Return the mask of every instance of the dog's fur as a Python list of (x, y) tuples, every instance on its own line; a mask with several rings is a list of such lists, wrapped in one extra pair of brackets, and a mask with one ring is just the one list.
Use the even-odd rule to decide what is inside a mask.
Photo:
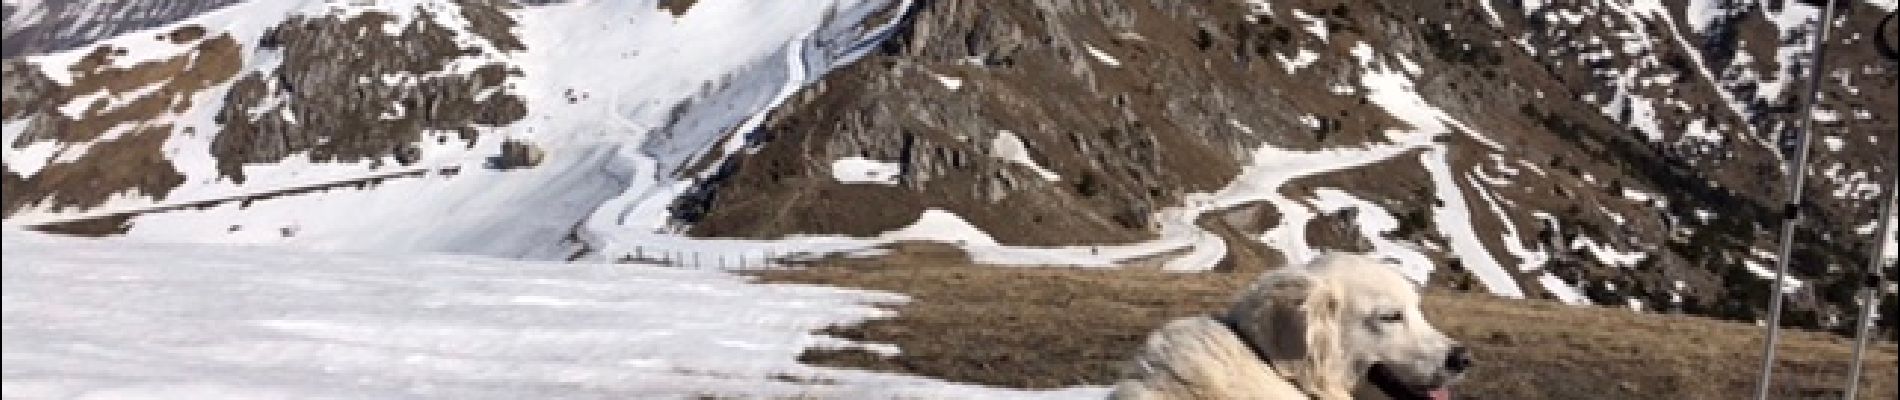
[(1264, 274), (1247, 289), (1225, 315), (1179, 319), (1151, 334), (1131, 365), (1128, 378), (1117, 384), (1112, 399), (1351, 399), (1354, 387), (1374, 365), (1382, 367), (1405, 387), (1418, 390), (1441, 387), (1459, 378), (1463, 371), (1445, 367), (1456, 344), (1427, 323), (1420, 311), (1420, 297), (1416, 285), (1381, 260), (1361, 255), (1329, 255), (1303, 267), (1287, 268)]

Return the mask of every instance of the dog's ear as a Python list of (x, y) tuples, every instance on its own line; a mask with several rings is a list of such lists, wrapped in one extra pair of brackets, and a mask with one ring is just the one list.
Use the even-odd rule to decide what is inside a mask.
[(1244, 292), (1227, 316), (1240, 332), (1236, 332), (1257, 348), (1276, 371), (1309, 393), (1321, 399), (1350, 399), (1352, 380), (1351, 364), (1340, 341), (1343, 308), (1341, 294), (1323, 280), (1299, 270), (1280, 270), (1265, 275)]

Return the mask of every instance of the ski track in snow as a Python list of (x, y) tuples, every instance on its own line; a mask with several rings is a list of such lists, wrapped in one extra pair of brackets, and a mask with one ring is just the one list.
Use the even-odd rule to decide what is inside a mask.
[(863, 347), (888, 354), (897, 350), (887, 345), (859, 344), (813, 333), (822, 327), (890, 316), (884, 305), (907, 301), (898, 294), (808, 285), (762, 284), (726, 272), (618, 264), (578, 264), (515, 261), (467, 256), (314, 252), (280, 247), (150, 243), (129, 239), (62, 238), (6, 229), (4, 269), (4, 373), (0, 375), (8, 398), (447, 398), (470, 399), (565, 398), (688, 398), (698, 396), (857, 398), (1101, 398), (1107, 389), (1093, 386), (1038, 392), (982, 387), (908, 375), (806, 366), (796, 359), (808, 347)]

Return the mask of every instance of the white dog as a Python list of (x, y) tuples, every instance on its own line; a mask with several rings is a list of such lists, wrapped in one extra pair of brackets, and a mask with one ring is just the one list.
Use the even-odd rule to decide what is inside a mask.
[(1441, 334), (1422, 316), (1417, 286), (1382, 260), (1360, 255), (1328, 255), (1302, 268), (1286, 268), (1264, 274), (1249, 287), (1225, 315), (1179, 319), (1152, 333), (1138, 354), (1127, 379), (1117, 384), (1112, 399), (1351, 399), (1353, 388), (1364, 378), (1394, 399), (1448, 399), (1446, 386), (1460, 379), (1473, 362), (1467, 349)]

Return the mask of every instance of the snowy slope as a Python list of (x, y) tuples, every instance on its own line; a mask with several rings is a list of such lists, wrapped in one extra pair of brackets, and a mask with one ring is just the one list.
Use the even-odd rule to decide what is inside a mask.
[[(726, 273), (633, 265), (533, 263), (457, 256), (320, 253), (274, 247), (234, 247), (59, 238), (8, 230), (5, 234), (3, 368), (0, 381), (8, 398), (639, 398), (675, 398), (699, 396), (772, 396), (954, 398), (1082, 398), (1102, 396), (1102, 389), (1084, 388), (1050, 392), (1011, 391), (947, 383), (927, 378), (799, 365), (796, 356), (810, 346), (860, 346), (811, 333), (818, 328), (888, 315), (879, 305), (906, 301), (900, 295), (803, 285), (765, 285)], [(874, 351), (899, 351), (888, 346), (866, 345)]]
[[(468, 145), (425, 146), (420, 167), (457, 167), (458, 173), (388, 181), (370, 190), (328, 191), (257, 202), (150, 215), (139, 219), (128, 236), (199, 242), (244, 243), (290, 243), (317, 248), (451, 252), (534, 258), (567, 258), (583, 246), (569, 239), (578, 236), (603, 250), (614, 249), (613, 243), (669, 231), (665, 206), (691, 183), (685, 166), (703, 157), (719, 158), (744, 146), (744, 132), (776, 104), (836, 64), (850, 61), (872, 48), (895, 23), (863, 29), (858, 23), (875, 12), (909, 3), (846, 0), (821, 4), (798, 2), (701, 1), (680, 18), (642, 1), (579, 1), (514, 10), (527, 51), (509, 52), (500, 61), (523, 71), (509, 85), (528, 102), (528, 117)], [(209, 138), (176, 133), (168, 153), (187, 179), (163, 204), (138, 196), (124, 196), (102, 207), (82, 212), (32, 210), (11, 216), (6, 224), (18, 226), (352, 179), (375, 174), (370, 163), (312, 163), (293, 158), (277, 164), (247, 166), (244, 185), (219, 178), (209, 157)], [(175, 23), (227, 30), (247, 45), (251, 68), (272, 68), (268, 52), (248, 47), (274, 21), (301, 14), (333, 15), (378, 11), (407, 17), (426, 10), (452, 28), (465, 24), (453, 17), (453, 2), (426, 0), (376, 3), (372, 6), (310, 0), (245, 3)], [(527, 171), (496, 171), (481, 167), (505, 138), (527, 139), (546, 149), (548, 164)], [(137, 32), (105, 42), (132, 50), (120, 63), (164, 57), (180, 50)], [(84, 48), (34, 59), (56, 82), (67, 78), (60, 72), (84, 55)], [(217, 131), (210, 111), (182, 113), (179, 130)], [(215, 110), (221, 88), (202, 94), (199, 109)], [(29, 157), (20, 150), (8, 150), (9, 165)], [(571, 93), (585, 94), (586, 100), (570, 100)]]

